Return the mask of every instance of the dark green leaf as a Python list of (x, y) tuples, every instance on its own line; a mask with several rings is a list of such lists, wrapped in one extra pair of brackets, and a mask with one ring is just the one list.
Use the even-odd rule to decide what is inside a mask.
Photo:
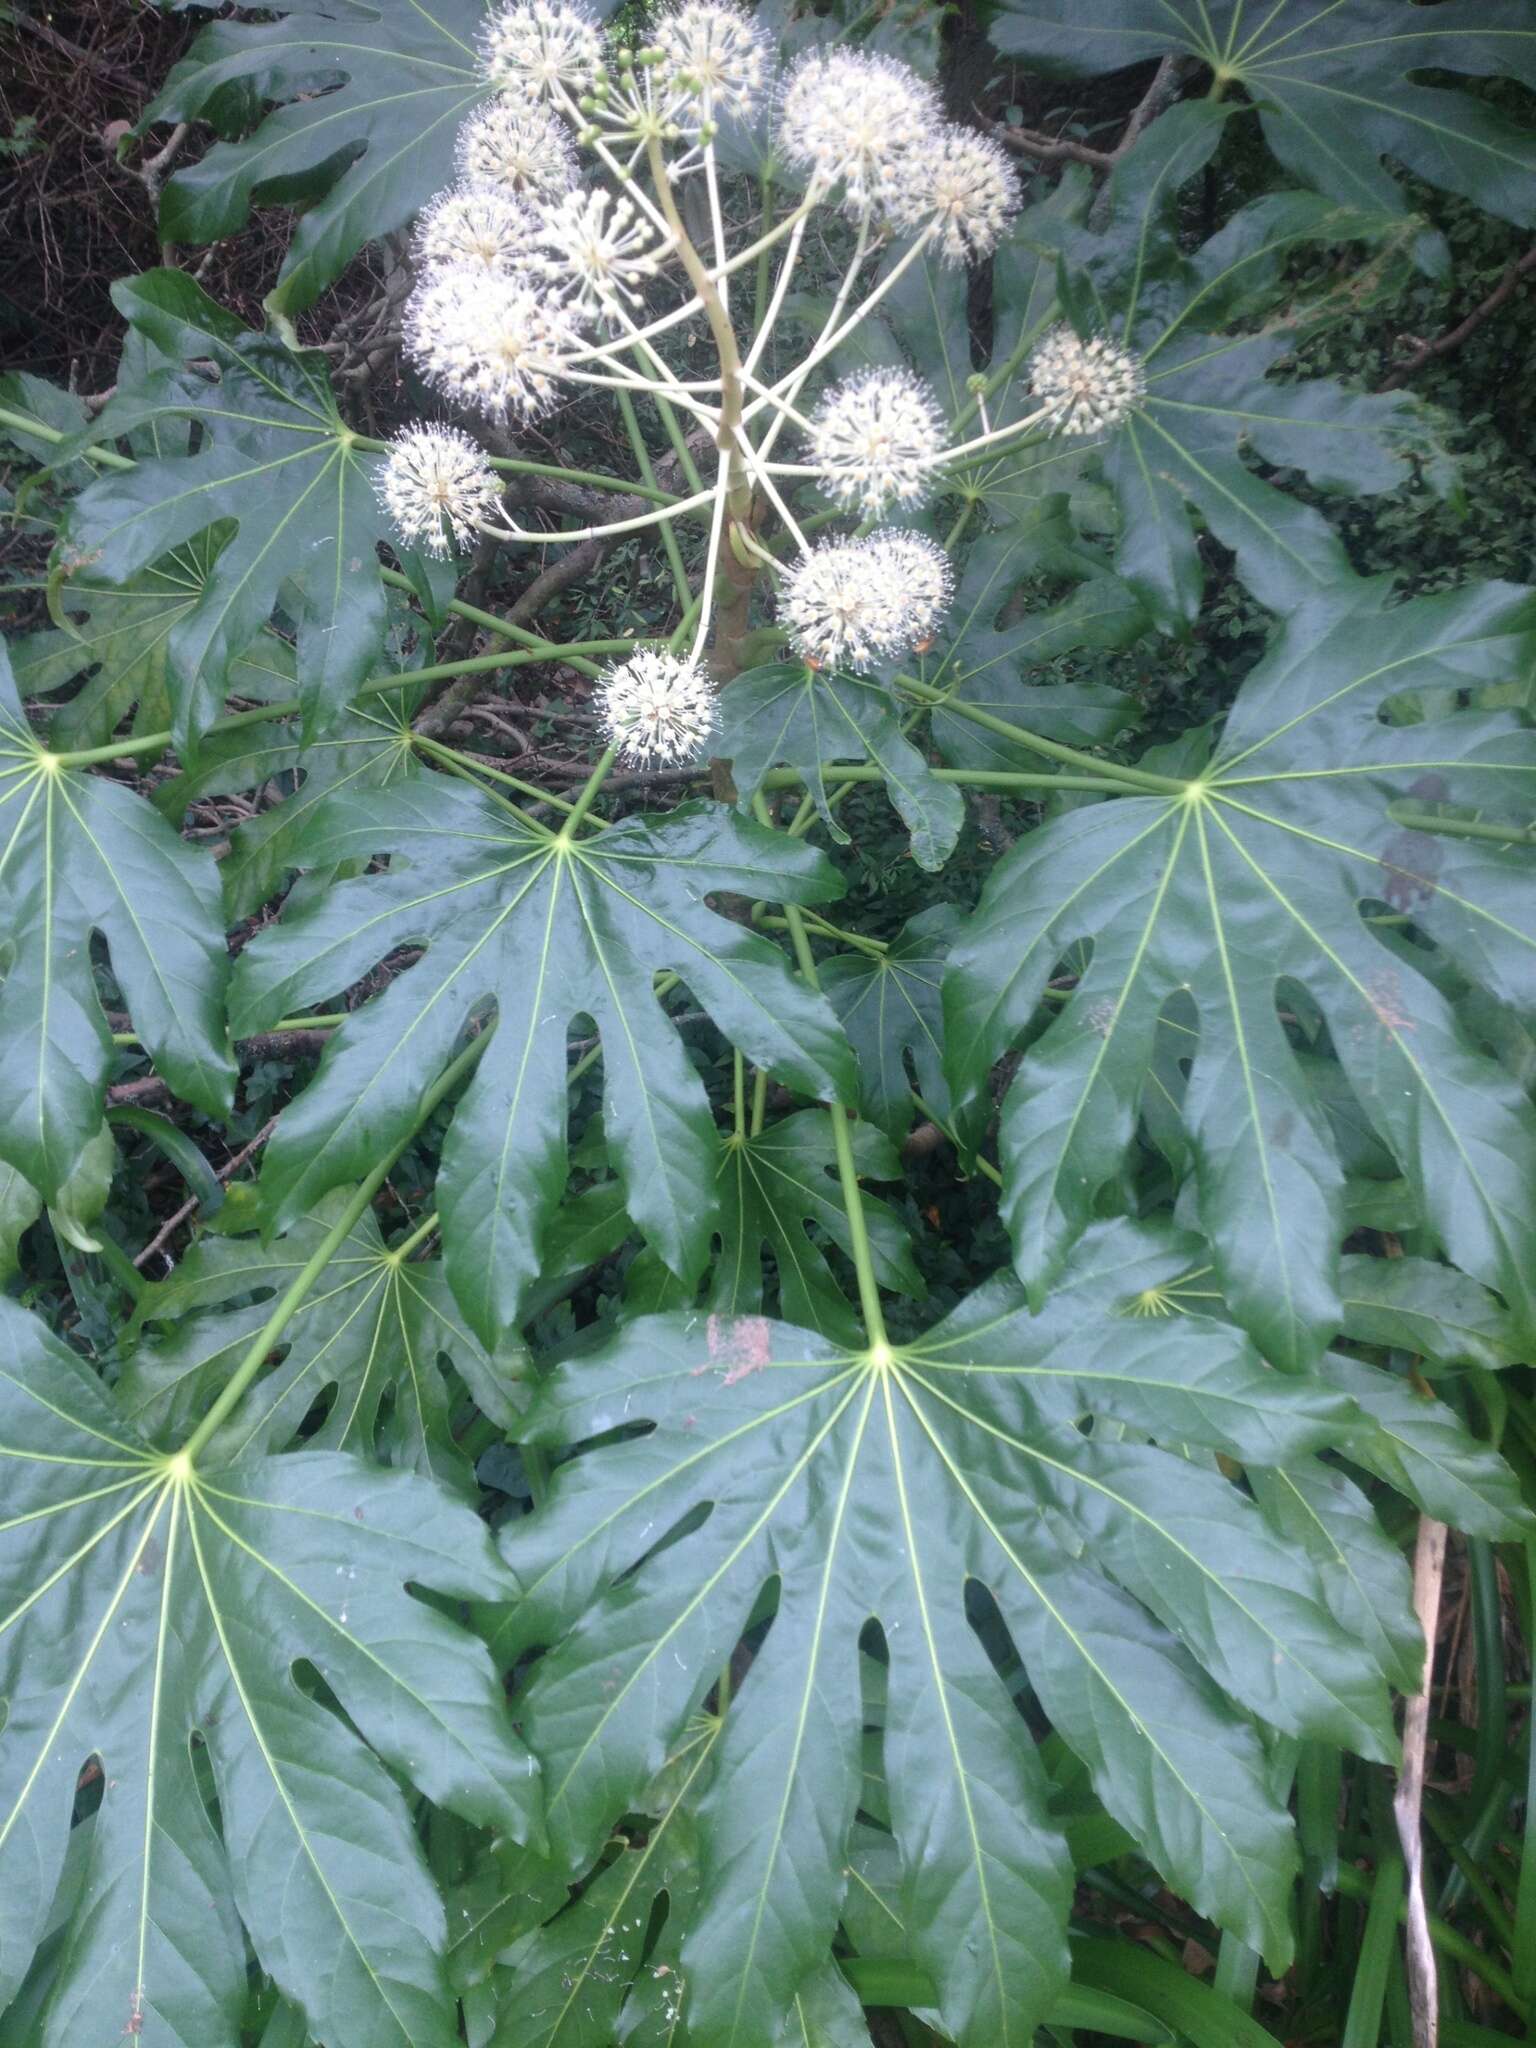
[(891, 1665), (883, 1737), (891, 1819), (904, 1864), (902, 1915), (950, 2030), (962, 2041), (1024, 2040), (1058, 1989), (1068, 1868), (1029, 1735), (968, 1622), (963, 1588), (974, 1578), (993, 1593), (1045, 1714), (1085, 1759), (1103, 1802), (1192, 1900), (1284, 1964), (1293, 1852), (1254, 1731), (1211, 1681), (1277, 1725), (1389, 1755), (1393, 1740), (1385, 1692), (1354, 1638), (1336, 1622), (1315, 1568), (1227, 1481), (1174, 1453), (1075, 1428), (1084, 1413), (1268, 1462), (1336, 1442), (1352, 1413), (1317, 1382), (1273, 1375), (1229, 1324), (1106, 1315), (1132, 1278), (1166, 1270), (1172, 1248), (1118, 1228), (1095, 1236), (1066, 1290), (1034, 1317), (1011, 1280), (996, 1281), (923, 1339), (894, 1352), (849, 1352), (762, 1318), (651, 1317), (559, 1373), (530, 1423), (539, 1444), (611, 1440), (559, 1468), (547, 1508), (507, 1538), (525, 1593), (504, 1646), (550, 1641), (521, 1703), (525, 1727), (548, 1768), (553, 1850), (579, 1873), (705, 1695), (768, 1581), (779, 1587), (774, 1621), (726, 1720), (716, 1779), (704, 1803), (702, 1904), (683, 1950), (697, 2034), (771, 2043), (787, 2000), (814, 1967), (837, 1917), (849, 1826), (860, 1792), (856, 1639), (867, 1615), (879, 1617)]
[[(8, 1487), (0, 1544), (0, 1902), (0, 2004), (10, 1998), (48, 1924), (82, 1772), (97, 1758), (104, 1783), (43, 2023), (45, 2044), (140, 2035), (182, 2048), (235, 2048), (246, 1998), (245, 1928), (262, 1966), (303, 2009), (313, 2034), (338, 2048), (450, 2048), (457, 2036), (442, 1966), (447, 1927), (392, 1770), (466, 1819), (525, 1835), (536, 1823), (534, 1766), (513, 1737), (497, 1679), (482, 1646), (406, 1585), (466, 1598), (504, 1598), (506, 1582), (477, 1519), (424, 1481), (320, 1450), (234, 1464), (159, 1455), (145, 1444), (95, 1377), (35, 1319), (1, 1301), (0, 1441)], [(342, 1703), (344, 1721), (298, 1673), (302, 1664)]]
[[(286, 1448), (312, 1410), (329, 1397), (325, 1419), (304, 1438), (308, 1447), (353, 1451), (436, 1477), (462, 1492), (471, 1491), (471, 1472), (452, 1434), (449, 1390), (439, 1363), (444, 1359), (462, 1376), (483, 1411), (504, 1426), (516, 1419), (509, 1388), (463, 1320), (436, 1262), (401, 1262), (386, 1251), (371, 1213), (352, 1230), (285, 1331), (283, 1361), (256, 1383), (212, 1440), (220, 1455), (229, 1459)], [(151, 1440), (176, 1442), (200, 1419), (273, 1306), (325, 1237), (340, 1201), (333, 1196), (269, 1248), (247, 1238), (203, 1237), (167, 1280), (152, 1285), (136, 1306), (133, 1327), (157, 1332), (136, 1351), (119, 1384), (119, 1398), (134, 1424)]]
[(708, 804), (689, 805), (660, 820), (631, 819), (590, 840), (558, 840), (466, 784), (434, 776), (365, 795), (347, 789), (329, 795), (305, 830), (304, 858), (328, 864), (389, 851), (390, 872), (343, 883), (258, 937), (242, 956), (235, 989), (235, 1029), (259, 1030), (287, 1012), (343, 991), (397, 947), (427, 945), (425, 956), (349, 1019), (329, 1045), (316, 1081), (285, 1114), (267, 1152), (262, 1182), (278, 1221), (292, 1220), (322, 1192), (360, 1174), (410, 1130), (422, 1095), (447, 1062), (472, 1017), (494, 1001), (497, 1038), (462, 1101), (445, 1144), (440, 1194), (447, 1272), (471, 1325), (489, 1342), (514, 1327), (539, 1265), (539, 1237), (566, 1184), (566, 1034), (577, 1014), (594, 1017), (603, 1043), (607, 1140), (635, 1221), (666, 1265), (688, 1285), (700, 1277), (715, 1220), (715, 1135), (704, 1089), (653, 992), (653, 973), (673, 968), (734, 1044), (806, 1094), (851, 1099), (857, 1090), (846, 1045), (824, 1000), (795, 982), (776, 947), (705, 906), (713, 890), (820, 902), (841, 887), (822, 855)]
[(750, 803), (768, 769), (782, 762), (801, 773), (833, 838), (846, 843), (847, 836), (828, 805), (825, 781), (835, 762), (871, 760), (880, 769), (892, 802), (910, 832), (913, 857), (923, 868), (939, 869), (952, 852), (965, 816), (960, 790), (935, 779), (922, 753), (904, 736), (892, 694), (880, 685), (848, 675), (814, 671), (799, 661), (758, 668), (735, 678), (721, 697), (720, 753), (729, 759), (743, 807)]
[(1071, 74), (1095, 73), (1178, 52), (1208, 65), (1221, 81), (1246, 88), (1269, 146), (1290, 174), (1349, 205), (1402, 209), (1402, 195), (1380, 161), (1389, 155), (1425, 178), (1523, 226), (1536, 222), (1536, 148), (1526, 127), (1482, 97), (1417, 81), (1419, 71), (1448, 71), (1472, 77), (1510, 76), (1536, 87), (1536, 31), (1521, 0), (1450, 0), (1426, 14), (1386, 0), (1291, 0), (1279, 7), (1256, 0), (1001, 0), (991, 31), (999, 50)]
[(175, 357), (217, 365), (216, 383), (191, 370), (162, 370), (117, 393), (90, 429), (98, 440), (153, 421), (197, 417), (205, 439), (195, 454), (141, 460), (133, 470), (107, 472), (71, 505), (56, 560), (64, 576), (83, 569), (92, 581), (131, 586), (141, 573), (218, 522), (229, 522), (232, 531), (195, 599), (171, 624), (165, 643), (177, 744), (187, 750), (220, 710), (234, 663), (246, 653), (282, 598), (298, 619), (298, 690), (311, 733), (336, 718), (374, 668), (384, 643), (385, 605), (375, 546), (389, 531), (372, 484), (376, 459), (359, 451), (337, 408), (323, 355), (292, 350), (271, 336), (249, 333), (180, 271), (156, 271), (113, 287), (123, 315)]
[(923, 1101), (942, 1119), (949, 1115), (949, 1090), (943, 1071), (941, 983), (945, 960), (961, 920), (953, 905), (936, 904), (916, 915), (882, 954), (840, 954), (820, 964), (820, 982), (838, 1015), (859, 1063), (861, 1112), (897, 1143), (906, 1136), (915, 1115), (912, 1087), (904, 1062), (909, 1055)]
[(458, 127), (490, 89), (475, 49), (486, 15), (480, 0), (435, 0), (432, 8), (396, 0), (340, 0), (326, 11), (294, 11), (265, 22), (218, 21), (206, 28), (143, 117), (143, 124), (206, 118), (228, 134), (232, 116), (257, 131), (246, 140), (220, 143), (169, 182), (161, 206), (161, 233), (169, 240), (206, 243), (244, 227), (254, 201), (305, 205), (270, 304), (288, 314), (310, 305), (367, 242), (405, 227), (431, 196), (454, 179), (454, 145)]
[(51, 1200), (58, 1194), (98, 1129), (114, 1049), (90, 962), (92, 933), (105, 938), (114, 977), (160, 1074), (180, 1097), (215, 1116), (228, 1109), (234, 1076), (222, 1017), (227, 959), (214, 865), (208, 854), (185, 846), (145, 800), (113, 781), (64, 769), (33, 737), (0, 647), (0, 942), (4, 979), (0, 994), (0, 1153)]
[(1522, 670), (1536, 651), (1536, 608), (1525, 591), (1488, 584), (1387, 609), (1376, 586), (1354, 586), (1293, 615), (1237, 697), (1212, 764), (1183, 789), (1083, 808), (1032, 833), (1001, 862), (952, 957), (945, 988), (947, 1053), (958, 1098), (984, 1107), (994, 1062), (1027, 1031), (1056, 965), (1090, 940), (1093, 956), (1057, 1017), (1029, 1048), (1003, 1109), (1004, 1205), (1022, 1278), (1040, 1296), (1130, 1141), (1164, 1006), (1179, 989), (1191, 991), (1198, 1022), (1181, 1116), (1195, 1154), (1199, 1212), (1228, 1301), (1279, 1364), (1310, 1361), (1343, 1325), (1337, 1273), (1343, 1175), (1329, 1126), (1306, 1085), (1279, 1013), (1285, 987), (1298, 986), (1319, 1008), (1353, 1094), (1455, 1263), (1504, 1295), (1523, 1327), (1531, 1323), (1536, 1246), (1526, 1192), (1536, 1174), (1536, 1134), (1529, 1105), (1499, 1067), (1473, 1046), (1416, 958), (1360, 914), (1374, 900), (1406, 914), (1463, 973), (1510, 1000), (1530, 1001), (1536, 981), (1530, 858), (1517, 850), (1400, 829), (1388, 807), (1414, 791), (1502, 809), (1536, 771), (1531, 741), (1500, 716), (1450, 710), (1419, 725), (1383, 722), (1395, 699), (1416, 687), (1452, 706), (1457, 686)]

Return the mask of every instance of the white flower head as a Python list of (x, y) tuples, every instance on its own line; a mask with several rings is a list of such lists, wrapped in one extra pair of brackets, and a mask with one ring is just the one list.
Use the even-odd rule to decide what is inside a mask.
[(820, 543), (800, 558), (779, 587), (778, 614), (796, 651), (813, 667), (866, 666), (882, 660), (888, 652), (888, 609), (872, 585), (867, 542), (846, 536)]
[(926, 536), (901, 529), (886, 529), (870, 535), (863, 544), (873, 604), (882, 615), (886, 652), (892, 656), (914, 650), (926, 652), (953, 596), (953, 571), (945, 550)]
[(460, 128), (457, 143), (458, 164), (466, 185), (494, 187), (510, 195), (532, 201), (554, 199), (571, 190), (577, 182), (578, 166), (574, 148), (562, 124), (542, 106), (501, 99), (481, 109)]
[(662, 57), (662, 68), (671, 101), (681, 110), (690, 101), (696, 102), (699, 116), (707, 121), (722, 113), (746, 113), (757, 101), (769, 79), (771, 63), (768, 41), (759, 26), (740, 8), (720, 0), (681, 0), (658, 19), (652, 40)]
[(935, 224), (937, 250), (944, 261), (958, 268), (985, 258), (1000, 242), (1018, 208), (1018, 188), (1012, 165), (1002, 146), (992, 139), (957, 125), (946, 125), (923, 150), (907, 157), (888, 206), (899, 225), (914, 228)]
[(538, 247), (530, 263), (581, 312), (607, 310), (621, 300), (637, 301), (636, 285), (656, 273), (663, 248), (654, 232), (627, 197), (614, 198), (601, 189), (572, 192), (542, 211), (537, 230)]
[(807, 52), (791, 72), (783, 87), (778, 128), (779, 145), (788, 161), (824, 189), (842, 184), (846, 211), (859, 216), (885, 204), (899, 189), (911, 161), (931, 144), (938, 121), (937, 94), (906, 66), (885, 57), (827, 46)]
[(514, 0), (491, 17), (483, 34), (481, 48), (487, 75), (498, 88), (534, 100), (557, 96), (561, 88), (581, 92), (603, 69), (603, 39), (597, 16), (582, 0)]
[(1049, 411), (1048, 424), (1054, 431), (1070, 436), (1086, 435), (1115, 428), (1136, 408), (1145, 395), (1145, 376), (1140, 359), (1104, 334), (1085, 341), (1064, 324), (1052, 330), (1037, 347), (1030, 360), (1029, 371), (1033, 394)]
[(441, 193), (422, 215), (415, 241), (416, 260), (423, 270), (447, 267), (481, 268), (504, 276), (527, 257), (536, 224), (529, 208), (499, 187), (462, 185)]
[(717, 724), (715, 692), (708, 674), (695, 658), (682, 658), (662, 650), (642, 649), (604, 678), (594, 696), (603, 731), (623, 762), (643, 767), (684, 765), (696, 760)]
[(387, 458), (376, 478), (377, 493), (402, 540), (441, 557), (464, 550), (474, 538), (477, 521), (494, 517), (500, 510), (500, 486), (482, 451), (466, 434), (454, 427), (418, 424), (401, 431), (391, 442)]
[(823, 489), (841, 508), (879, 517), (893, 505), (914, 506), (927, 494), (932, 466), (943, 446), (943, 421), (927, 385), (903, 369), (875, 369), (856, 374), (828, 391), (813, 418), (810, 447)]
[(431, 274), (407, 302), (404, 325), (407, 351), (429, 381), (455, 399), (493, 415), (536, 413), (553, 400), (560, 356), (580, 343), (580, 331), (567, 308), (524, 280), (460, 268)]

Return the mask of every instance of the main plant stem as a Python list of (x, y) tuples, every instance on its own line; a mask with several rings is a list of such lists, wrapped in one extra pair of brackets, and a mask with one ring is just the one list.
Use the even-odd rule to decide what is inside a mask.
[[(754, 488), (737, 441), (743, 416), (745, 380), (735, 333), (716, 279), (687, 232), (670, 185), (660, 140), (653, 137), (648, 144), (647, 157), (652, 181), (681, 262), (708, 321), (717, 351), (721, 384), (721, 408), (716, 440), (722, 466), (720, 482), (726, 522), (750, 534), (754, 523)], [(712, 667), (719, 681), (727, 681), (743, 667), (743, 646), (749, 629), (751, 596), (758, 572), (755, 564), (729, 544), (718, 549), (717, 573), (723, 573), (724, 596), (716, 611)]]

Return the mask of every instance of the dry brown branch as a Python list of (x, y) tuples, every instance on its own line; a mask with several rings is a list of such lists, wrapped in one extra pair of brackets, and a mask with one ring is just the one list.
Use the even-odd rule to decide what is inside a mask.
[[(134, 1257), (133, 1265), (140, 1269), (152, 1256), (161, 1251), (174, 1233), (199, 1207), (200, 1198), (194, 1192), (160, 1228), (153, 1239)], [(253, 1155), (275, 1130), (278, 1119), (274, 1116), (261, 1128), (253, 1139), (216, 1172), (220, 1182), (228, 1181)]]
[(1455, 351), (1510, 300), (1522, 283), (1536, 271), (1536, 246), (1509, 264), (1498, 286), (1459, 322), (1432, 340), (1420, 342), (1412, 354), (1379, 385), (1378, 390), (1383, 393), (1398, 389), (1431, 362)]
[(1155, 75), (1130, 116), (1121, 137), (1112, 150), (1099, 150), (1065, 135), (1050, 136), (980, 116), (989, 133), (1010, 148), (1042, 162), (1077, 161), (1101, 172), (1111, 172), (1133, 147), (1143, 132), (1174, 97), (1187, 69), (1187, 60), (1167, 55), (1159, 62)]

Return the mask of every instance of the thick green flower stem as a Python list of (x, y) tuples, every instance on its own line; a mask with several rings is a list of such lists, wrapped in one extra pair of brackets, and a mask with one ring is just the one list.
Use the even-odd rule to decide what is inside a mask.
[[(883, 958), (889, 949), (887, 943), (847, 931), (812, 912), (802, 910), (801, 917), (808, 929), (816, 935), (861, 951), (875, 958)], [(762, 915), (754, 915), (753, 923), (763, 929), (788, 931), (790, 927), (785, 917), (773, 915), (765, 910)]]
[[(655, 486), (654, 472), (649, 453), (641, 433), (632, 398), (628, 392), (621, 390), (616, 394), (618, 410), (624, 423), (636, 464), (647, 485)], [(691, 601), (692, 593), (672, 521), (664, 521), (658, 529), (667, 558), (679, 604), (686, 610)]]
[[(52, 427), (28, 414), (0, 406), (0, 427), (13, 429), (56, 446), (71, 438), (63, 431)], [(81, 451), (82, 458), (106, 467), (123, 470), (135, 468), (137, 462), (106, 446), (92, 446)]]
[(425, 1093), (410, 1131), (380, 1159), (354, 1192), (329, 1231), (274, 1306), (265, 1323), (240, 1358), (224, 1388), (182, 1448), (181, 1457), (190, 1465), (238, 1404), (262, 1368), (272, 1350), (342, 1244), (368, 1208), (394, 1166), (430, 1115), (474, 1068), (493, 1035), (488, 1029), (466, 1046)]
[(1451, 818), (1389, 806), (1389, 814), (1395, 822), (1408, 830), (1484, 840), (1507, 845), (1536, 843), (1536, 824), (1514, 825), (1491, 821)]
[[(346, 1024), (353, 1012), (339, 1012), (312, 1015), (303, 1015), (284, 1018), (259, 1033), (250, 1034), (255, 1038), (266, 1038), (289, 1032), (332, 1030)], [(144, 1042), (138, 1035), (130, 1031), (111, 1033), (112, 1045), (123, 1048), (139, 1047)], [(246, 1042), (237, 1038), (236, 1043)]]
[[(438, 665), (407, 673), (369, 678), (362, 684), (360, 694), (406, 689), (419, 684), (553, 660), (569, 661), (569, 651), (550, 642), (535, 646)], [(61, 752), (53, 757), (64, 768), (77, 768), (163, 751), (174, 744), (175, 735), (168, 729), (91, 748)], [(298, 699), (290, 699), (227, 715), (209, 724), (205, 737), (291, 716), (303, 709)], [(630, 652), (635, 643), (627, 640), (577, 643), (580, 647), (608, 651)]]
[(404, 1240), (390, 1248), (389, 1256), (397, 1262), (403, 1262), (439, 1228), (440, 1220), (438, 1212), (434, 1209)]
[(568, 844), (573, 840), (615, 763), (618, 750), (616, 746), (610, 746), (604, 753), (570, 809), (561, 827), (558, 837), (561, 842)]
[[(512, 475), (536, 477), (615, 494), (645, 497), (660, 506), (669, 506), (675, 502), (674, 495), (657, 486), (652, 476), (647, 475), (643, 483), (599, 473), (515, 458), (487, 455), (485, 459), (494, 470)], [(371, 452), (388, 453), (391, 444), (387, 441), (361, 435), (353, 435), (353, 445)]]
[[(865, 1213), (853, 1153), (849, 1114), (840, 1103), (828, 1104), (840, 1187), (850, 1230), (850, 1245), (867, 1336), (872, 1350), (889, 1350)], [(814, 989), (820, 985), (805, 926), (797, 906), (786, 904), (783, 908), (795, 954), (803, 976)]]
[(467, 754), (421, 733), (413, 732), (411, 736), (413, 746), (433, 759), (466, 774), (485, 778), (513, 789), (524, 796), (568, 814), (575, 808), (570, 801), (500, 769), (475, 756)]
[[(834, 1102), (827, 1106), (831, 1122), (840, 1187), (850, 1231), (850, 1247), (867, 1334), (872, 1352), (889, 1352), (889, 1346), (863, 1202), (853, 1154), (849, 1115), (841, 1104)], [(796, 905), (785, 903), (781, 907), (801, 974), (812, 989), (819, 989), (819, 979), (803, 916)], [(772, 828), (772, 819), (760, 794), (752, 806), (760, 822)]]
[(1083, 751), (1053, 741), (975, 707), (951, 699), (947, 693), (904, 673), (896, 679), (898, 688), (927, 705), (942, 708), (1024, 746), (1046, 758), (1093, 773), (1097, 780), (1139, 790), (1172, 795), (1182, 795), (1186, 785), (1180, 780), (1101, 759)]
[[(1113, 764), (1105, 764), (1105, 773), (1090, 776), (1047, 772), (1023, 772), (938, 768), (929, 770), (934, 779), (962, 786), (1003, 791), (1065, 789), (1083, 790), (1106, 794), (1125, 794), (1126, 784), (1117, 778)], [(847, 786), (886, 780), (885, 771), (873, 763), (832, 765), (826, 770), (827, 778)], [(771, 769), (763, 775), (760, 787), (771, 790), (804, 787), (806, 778), (793, 768)]]

